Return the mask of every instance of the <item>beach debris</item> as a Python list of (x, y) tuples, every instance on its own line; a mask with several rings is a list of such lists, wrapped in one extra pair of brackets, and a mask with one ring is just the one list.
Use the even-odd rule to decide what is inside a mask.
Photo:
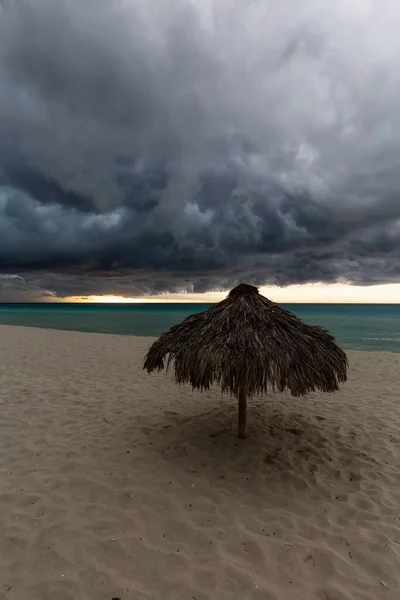
[(220, 384), (222, 393), (228, 393), (238, 399), (238, 435), (242, 438), (246, 437), (247, 399), (268, 392), (289, 392), (294, 396), (302, 396), (314, 391), (333, 392), (339, 390), (339, 383), (346, 381), (348, 362), (345, 352), (336, 344), (333, 336), (325, 328), (307, 324), (290, 312), (282, 308), (259, 293), (258, 288), (247, 284), (240, 284), (232, 290), (225, 299), (202, 312), (191, 315), (165, 332), (151, 346), (144, 359), (144, 369), (150, 372), (172, 367), (175, 381), (179, 384), (190, 383), (193, 389), (208, 390), (212, 384)]

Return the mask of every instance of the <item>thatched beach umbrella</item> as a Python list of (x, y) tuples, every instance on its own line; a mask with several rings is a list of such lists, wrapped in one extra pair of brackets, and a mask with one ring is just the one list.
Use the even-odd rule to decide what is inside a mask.
[(144, 367), (149, 373), (154, 370), (161, 370), (172, 363), (176, 382), (180, 384), (190, 383), (193, 389), (205, 390), (215, 383), (220, 385), (223, 393), (228, 393), (237, 398), (239, 403), (238, 430), (239, 437), (246, 437), (247, 398), (265, 393), (269, 390), (283, 392), (288, 389), (293, 396), (301, 396), (318, 389), (324, 392), (333, 392), (339, 389), (338, 383), (346, 381), (348, 361), (345, 352), (337, 346), (332, 335), (325, 329), (303, 323), (298, 317), (259, 294), (257, 287), (241, 284), (231, 291), (227, 298), (204, 311), (190, 316), (164, 333), (151, 346), (145, 358)]

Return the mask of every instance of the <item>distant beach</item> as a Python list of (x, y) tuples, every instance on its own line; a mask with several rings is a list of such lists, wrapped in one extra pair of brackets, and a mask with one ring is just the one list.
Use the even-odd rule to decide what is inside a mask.
[[(158, 337), (164, 330), (177, 323), (190, 314), (203, 310), (210, 305), (204, 304), (185, 303), (145, 304), (46, 304), (0, 304), (0, 324), (16, 325), (65, 330), (124, 335), (148, 336)], [(299, 316), (306, 322), (327, 327), (335, 336), (339, 344), (348, 349), (374, 351), (383, 351), (400, 352), (400, 304), (281, 304), (286, 308)]]
[[(148, 375), (142, 368), (143, 357), (153, 339), (145, 337), (106, 335), (0, 326), (1, 415), (0, 458), (0, 560), (2, 567), (0, 597), (5, 600), (112, 600), (398, 600), (400, 585), (400, 404), (397, 397), (400, 386), (399, 356), (393, 353), (349, 351), (349, 379), (335, 395), (313, 393), (303, 398), (271, 394), (248, 402), (248, 440), (236, 438), (237, 405), (233, 399), (221, 395), (218, 388), (202, 394), (177, 386), (163, 374)], [(123, 312), (102, 308), (101, 317), (107, 327), (107, 317), (118, 320)], [(97, 309), (78, 308), (83, 316), (92, 318)], [(129, 324), (132, 313), (126, 307), (124, 320)]]

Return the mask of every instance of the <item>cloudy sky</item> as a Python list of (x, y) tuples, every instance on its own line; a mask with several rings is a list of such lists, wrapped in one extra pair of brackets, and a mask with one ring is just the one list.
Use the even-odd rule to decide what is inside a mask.
[(317, 293), (333, 299), (349, 292), (367, 300), (375, 289), (382, 300), (400, 299), (400, 245), (400, 37), (398, 31), (400, 8), (398, 0), (285, 0), (57, 0), (0, 0), (0, 301), (50, 299), (106, 295), (134, 297), (208, 292), (228, 288), (242, 280), (257, 285), (287, 286), (277, 295)]

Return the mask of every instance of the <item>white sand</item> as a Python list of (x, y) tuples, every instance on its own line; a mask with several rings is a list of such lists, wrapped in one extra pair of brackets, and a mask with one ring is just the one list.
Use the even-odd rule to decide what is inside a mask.
[(236, 439), (236, 402), (215, 390), (202, 395), (177, 386), (162, 375), (147, 375), (140, 366), (151, 339), (9, 327), (0, 327), (1, 420), (0, 457), (0, 600), (129, 600), (229, 600), (380, 600), (400, 599), (400, 354), (350, 352), (351, 377), (340, 393), (332, 396), (313, 394), (301, 400), (285, 396), (260, 398), (249, 402), (249, 440)]

